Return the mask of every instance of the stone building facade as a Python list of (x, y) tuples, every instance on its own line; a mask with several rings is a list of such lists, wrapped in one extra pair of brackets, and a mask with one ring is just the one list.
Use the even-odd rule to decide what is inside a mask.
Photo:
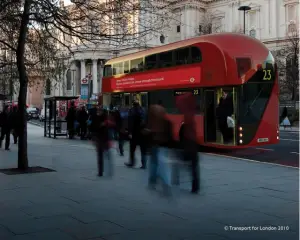
[[(287, 39), (292, 32), (299, 31), (299, 0), (181, 0), (169, 10), (172, 12), (172, 19), (168, 27), (161, 29), (160, 33), (149, 36), (145, 36), (145, 47), (151, 47), (191, 38), (203, 34), (208, 34), (204, 31), (208, 24), (211, 33), (218, 32), (238, 32), (246, 34), (258, 39), (263, 42), (273, 51), (279, 51)], [(114, 57), (142, 50), (144, 47), (134, 48), (124, 51), (118, 51), (108, 44), (101, 48), (77, 45), (73, 50), (74, 54), (68, 61), (67, 68), (64, 74), (63, 80), (51, 93), (51, 95), (77, 95), (81, 97), (85, 100), (93, 94), (98, 94), (101, 90), (101, 82), (104, 62)], [(238, 10), (240, 6), (250, 6), (251, 10), (244, 12)], [(244, 16), (245, 18), (245, 30), (244, 27)]]

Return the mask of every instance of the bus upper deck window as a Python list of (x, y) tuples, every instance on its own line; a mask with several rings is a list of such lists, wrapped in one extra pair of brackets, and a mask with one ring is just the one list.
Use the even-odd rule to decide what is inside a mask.
[(138, 72), (143, 71), (144, 67), (144, 65), (143, 58), (141, 58), (137, 59), (131, 60), (131, 65), (130, 72)]
[(155, 69), (157, 66), (157, 54), (155, 54), (145, 57), (145, 68), (146, 70)]
[(125, 61), (124, 64), (124, 73), (129, 73), (130, 72), (129, 65), (129, 61)]
[(119, 63), (113, 64), (113, 75), (123, 74), (124, 72), (123, 66), (123, 62)]
[(112, 76), (112, 69), (111, 65), (107, 65), (105, 66), (104, 67), (104, 76), (107, 77)]
[(176, 65), (181, 65), (190, 63), (189, 62), (189, 48), (181, 48), (183, 49), (179, 49), (175, 51), (175, 61)]
[(159, 54), (159, 66), (160, 68), (169, 67), (173, 66), (173, 51), (167, 51), (169, 52), (164, 52)]
[(197, 63), (202, 61), (202, 55), (200, 49), (197, 47), (191, 47), (191, 57), (192, 63)]

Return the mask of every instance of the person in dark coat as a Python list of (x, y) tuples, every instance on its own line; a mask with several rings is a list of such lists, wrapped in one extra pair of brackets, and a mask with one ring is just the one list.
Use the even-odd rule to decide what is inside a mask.
[(130, 156), (129, 163), (125, 163), (125, 165), (129, 167), (133, 167), (135, 164), (135, 152), (136, 148), (139, 144), (140, 147), (141, 155), (141, 169), (145, 169), (146, 167), (146, 150), (147, 152), (146, 142), (145, 138), (142, 133), (143, 128), (145, 128), (145, 114), (139, 103), (136, 101), (133, 102), (133, 107), (130, 109), (129, 114), (129, 127), (130, 149)]
[(75, 109), (74, 102), (72, 102), (71, 105), (70, 109), (69, 109), (66, 117), (68, 133), (69, 135), (69, 139), (73, 139), (74, 137), (75, 131), (74, 127), (75, 128), (74, 124), (75, 126), (76, 115), (76, 111)]
[(223, 137), (224, 143), (230, 143), (233, 139), (233, 129), (228, 127), (227, 120), (227, 118), (232, 116), (233, 114), (234, 109), (233, 108), (233, 101), (232, 97), (228, 95), (228, 92), (224, 91), (223, 90), (222, 96), (220, 99), (219, 104), (217, 110), (218, 125)]
[(117, 109), (115, 112), (115, 117), (116, 131), (118, 136), (118, 140), (119, 152), (121, 156), (124, 156), (124, 143), (126, 136), (126, 132), (125, 128), (124, 117), (122, 113), (121, 115), (122, 108), (121, 110)]
[(0, 115), (0, 123), (1, 129), (0, 144), (0, 148), (2, 147), (2, 143), (5, 137), (5, 150), (10, 150), (9, 145), (10, 147), (10, 140), (11, 126), (11, 122), (9, 110), (8, 106), (6, 106), (5, 105), (4, 110)]
[(87, 133), (87, 126), (88, 114), (84, 106), (81, 106), (83, 107), (79, 110), (78, 115), (78, 120), (80, 128), (80, 135), (82, 141), (85, 137)]
[(12, 132), (14, 140), (14, 144), (17, 144), (20, 130), (19, 121), (19, 115), (17, 106), (13, 106), (12, 112), (11, 115), (11, 125), (13, 132)]

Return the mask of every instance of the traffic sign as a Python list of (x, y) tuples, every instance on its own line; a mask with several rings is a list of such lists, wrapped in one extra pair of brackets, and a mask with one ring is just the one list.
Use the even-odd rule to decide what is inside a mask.
[(81, 84), (88, 84), (88, 79), (87, 78), (83, 78), (81, 81)]

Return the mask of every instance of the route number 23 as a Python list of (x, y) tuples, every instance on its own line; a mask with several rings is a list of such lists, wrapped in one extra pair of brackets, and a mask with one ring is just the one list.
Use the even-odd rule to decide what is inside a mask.
[(271, 80), (271, 70), (263, 70), (264, 74), (263, 80), (267, 80), (267, 81)]

